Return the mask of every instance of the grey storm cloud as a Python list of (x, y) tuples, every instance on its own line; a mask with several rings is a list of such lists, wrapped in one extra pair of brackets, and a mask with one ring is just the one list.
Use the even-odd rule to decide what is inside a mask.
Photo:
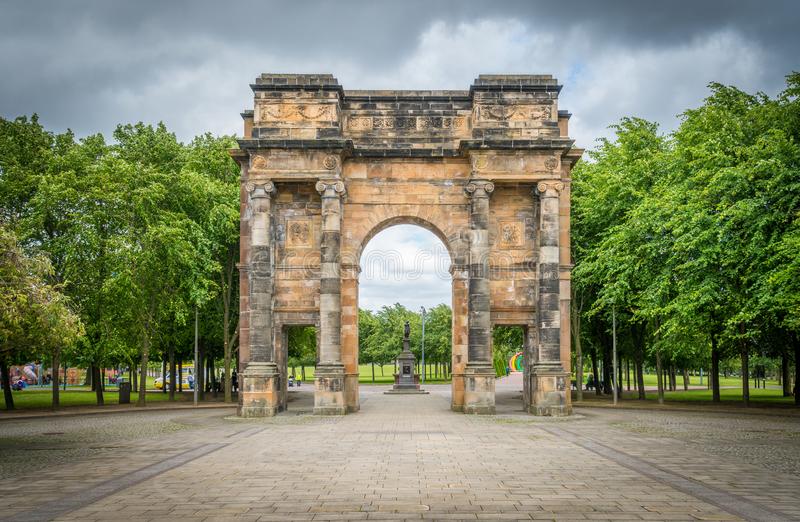
[[(0, 116), (7, 118), (37, 112), (45, 126), (59, 132), (71, 127), (80, 137), (98, 132), (108, 135), (118, 123), (163, 121), (183, 140), (204, 132), (235, 134), (241, 132), (240, 111), (253, 105), (249, 84), (260, 72), (331, 72), (347, 89), (388, 88), (466, 89), (479, 73), (552, 73), (564, 84), (560, 106), (573, 112), (569, 133), (587, 147), (610, 132), (608, 126), (625, 116), (638, 116), (659, 122), (666, 131), (676, 126), (678, 113), (703, 101), (709, 82), (716, 81), (774, 95), (783, 88), (785, 74), (800, 68), (800, 2), (792, 1), (575, 1), (467, 1), (463, 0), (347, 1), (82, 1), (0, 0)], [(400, 301), (413, 309), (450, 301), (449, 259), (437, 238), (415, 227), (394, 227), (376, 236), (365, 251), (360, 304), (374, 309)]]
[(465, 89), (479, 72), (553, 73), (565, 84), (561, 106), (573, 112), (572, 132), (580, 145), (589, 146), (622, 116), (635, 115), (658, 121), (666, 129), (673, 128), (677, 113), (702, 101), (712, 80), (773, 94), (781, 89), (785, 75), (798, 67), (800, 12), (797, 1), (548, 2), (382, 1), (345, 2), (76, 1), (0, 1), (0, 115), (7, 118), (37, 112), (46, 125), (58, 131), (71, 128), (79, 135), (111, 131), (117, 123), (163, 121), (184, 140), (202, 132), (233, 133), (240, 131), (239, 111), (252, 103), (248, 85), (260, 72), (332, 72), (346, 88), (432, 88)]

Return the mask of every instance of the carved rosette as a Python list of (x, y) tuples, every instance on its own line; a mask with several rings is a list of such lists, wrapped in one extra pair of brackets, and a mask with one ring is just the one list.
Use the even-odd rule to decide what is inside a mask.
[(256, 170), (261, 170), (266, 169), (268, 165), (268, 160), (266, 156), (260, 155), (256, 155), (251, 157), (251, 169)]
[(564, 188), (563, 182), (557, 181), (542, 181), (537, 184), (537, 190), (540, 195), (546, 197), (559, 197), (560, 193)]
[(465, 187), (465, 194), (470, 198), (488, 198), (494, 190), (494, 185), (492, 182), (483, 180), (475, 180), (469, 182)]
[(547, 158), (544, 163), (545, 169), (549, 171), (554, 171), (558, 166), (559, 162), (556, 156), (552, 156), (548, 158)]
[(472, 168), (473, 172), (478, 172), (484, 170), (488, 167), (489, 162), (488, 158), (484, 153), (479, 155), (472, 155), (471, 158)]
[(333, 155), (329, 155), (324, 158), (323, 163), (323, 167), (327, 170), (332, 170), (336, 169), (339, 163), (337, 157)]

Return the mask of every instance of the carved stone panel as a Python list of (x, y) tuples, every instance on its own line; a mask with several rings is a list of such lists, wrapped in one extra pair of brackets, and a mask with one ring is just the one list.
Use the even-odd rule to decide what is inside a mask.
[(329, 122), (338, 120), (338, 113), (336, 105), (320, 103), (309, 103), (305, 104), (295, 103), (262, 103), (258, 105), (257, 122), (269, 122), (279, 124), (295, 122)]
[(475, 107), (476, 122), (530, 122), (552, 120), (552, 109), (550, 105), (479, 105)]
[(286, 228), (286, 246), (290, 248), (309, 248), (313, 246), (313, 228), (311, 219), (301, 219), (293, 218), (287, 219)]
[(498, 223), (498, 241), (501, 247), (506, 248), (515, 248), (523, 246), (524, 238), (524, 232), (523, 223), (510, 221), (502, 221)]

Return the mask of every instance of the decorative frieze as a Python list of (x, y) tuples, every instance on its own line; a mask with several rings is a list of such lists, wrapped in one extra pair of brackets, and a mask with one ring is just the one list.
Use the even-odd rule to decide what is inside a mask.
[(417, 131), (444, 130), (461, 131), (467, 128), (467, 118), (462, 116), (350, 116), (347, 122), (347, 130), (355, 132), (364, 132), (394, 130)]
[(478, 105), (474, 108), (476, 121), (481, 122), (515, 122), (552, 120), (552, 107), (549, 105)]
[(325, 122), (336, 121), (338, 118), (337, 106), (333, 104), (313, 103), (306, 104), (292, 103), (262, 103), (258, 105), (258, 116), (257, 121), (264, 122), (272, 122), (281, 123), (294, 121)]

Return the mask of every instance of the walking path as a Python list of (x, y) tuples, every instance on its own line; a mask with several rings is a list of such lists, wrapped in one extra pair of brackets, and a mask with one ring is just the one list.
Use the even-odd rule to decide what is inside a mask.
[[(30, 520), (105, 520), (109, 519), (174, 520), (183, 517), (199, 520), (507, 519), (590, 520), (800, 520), (800, 420), (789, 417), (759, 417), (681, 412), (581, 409), (570, 419), (542, 419), (521, 413), (518, 383), (505, 379), (498, 382), (498, 416), (476, 417), (450, 412), (448, 386), (426, 386), (431, 395), (384, 396), (382, 386), (362, 387), (362, 411), (343, 417), (315, 417), (307, 414), (313, 405), (312, 387), (292, 392), (289, 412), (268, 420), (231, 419), (232, 410), (167, 411), (25, 420), (0, 425), (0, 495), (12, 509), (0, 517)], [(8, 476), (28, 458), (30, 471), (21, 476)]]

